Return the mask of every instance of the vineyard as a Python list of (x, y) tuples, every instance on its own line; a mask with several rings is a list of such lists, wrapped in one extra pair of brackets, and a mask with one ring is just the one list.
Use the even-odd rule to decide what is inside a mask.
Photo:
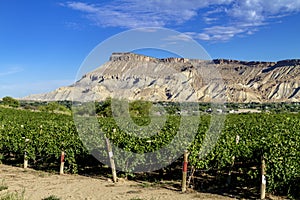
[[(117, 166), (128, 171), (138, 171), (146, 160), (150, 160), (149, 169), (159, 163), (163, 165), (172, 161), (176, 164), (182, 163), (182, 157), (171, 156), (183, 151), (186, 145), (189, 152), (189, 169), (194, 168), (196, 177), (204, 174), (214, 174), (218, 179), (219, 187), (226, 185), (229, 171), (233, 172), (231, 184), (240, 185), (248, 185), (258, 189), (260, 182), (260, 172), (261, 158), (265, 158), (266, 164), (267, 192), (298, 198), (300, 194), (300, 142), (300, 114), (286, 113), (274, 114), (268, 113), (246, 114), (230, 114), (226, 116), (224, 126), (215, 146), (205, 157), (199, 158), (199, 153), (202, 147), (206, 132), (209, 128), (211, 115), (207, 114), (196, 116), (182, 117), (178, 115), (171, 115), (164, 119), (157, 115), (157, 120), (164, 122), (160, 130), (155, 135), (146, 135), (146, 131), (142, 138), (137, 137), (137, 133), (124, 131), (123, 126), (127, 127), (126, 120), (104, 117), (98, 118), (99, 127), (88, 126), (82, 127), (75, 127), (73, 116), (43, 112), (35, 112), (6, 108), (0, 108), (0, 162), (19, 166), (23, 163), (24, 155), (27, 157), (30, 167), (38, 169), (55, 169), (59, 166), (62, 149), (66, 153), (65, 164), (65, 170), (69, 173), (77, 173), (93, 166), (105, 167), (90, 155), (90, 152), (101, 160), (108, 158), (105, 141), (106, 136), (114, 145), (115, 161)], [(167, 150), (165, 154), (156, 154), (148, 159), (144, 153), (155, 152), (171, 143), (176, 140), (172, 148)], [(134, 122), (144, 124), (147, 120), (136, 118)], [(195, 177), (194, 187), (201, 189), (200, 184)], [(168, 166), (165, 171), (171, 176), (173, 168)], [(186, 139), (194, 130), (196, 133), (193, 138)], [(79, 120), (86, 120), (86, 125), (89, 125), (88, 118), (83, 117)], [(93, 134), (98, 127), (101, 134)], [(125, 153), (118, 153), (119, 149), (125, 150)], [(81, 134), (76, 133), (78, 128)], [(194, 127), (195, 121), (198, 126)], [(240, 142), (236, 141), (238, 136)], [(140, 155), (135, 157), (131, 155)]]

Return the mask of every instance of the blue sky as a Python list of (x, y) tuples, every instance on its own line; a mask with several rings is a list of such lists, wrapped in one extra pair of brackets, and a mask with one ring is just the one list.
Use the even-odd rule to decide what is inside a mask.
[[(293, 58), (300, 58), (300, 0), (247, 0), (243, 1), (225, 0), (188, 0), (184, 1), (172, 0), (149, 0), (75, 1), (38, 0), (0, 0), (0, 97), (6, 96), (21, 97), (31, 94), (48, 92), (61, 86), (65, 86), (73, 83), (80, 65), (92, 49), (100, 43), (112, 36), (121, 32), (135, 28), (150, 27), (163, 27), (178, 31), (192, 38), (202, 45), (212, 58), (223, 58), (243, 60), (251, 60), (274, 61)], [(179, 34), (177, 40), (185, 40), (186, 38)]]

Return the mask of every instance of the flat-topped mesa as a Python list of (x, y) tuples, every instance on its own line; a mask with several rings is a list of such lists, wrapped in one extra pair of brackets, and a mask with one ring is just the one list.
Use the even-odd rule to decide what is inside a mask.
[(276, 64), (276, 62), (271, 62), (255, 61), (243, 61), (227, 59), (215, 59), (212, 61), (216, 64), (221, 64), (219, 65), (226, 64), (239, 64), (249, 66), (264, 65), (268, 66), (272, 66)]
[(265, 69), (261, 72), (266, 73), (267, 73), (275, 69), (283, 67), (291, 67), (300, 66), (300, 59), (288, 59), (286, 60), (282, 60), (275, 63), (276, 64), (269, 67), (270, 68)]
[(112, 53), (112, 55), (110, 57), (110, 61), (114, 62), (119, 61), (141, 61), (148, 62), (152, 61), (157, 62), (158, 60), (158, 59), (151, 57), (138, 54), (127, 52), (123, 53), (115, 52), (116, 53)]
[(286, 60), (278, 61), (276, 64), (277, 67), (284, 66), (295, 66), (300, 65), (300, 59), (288, 59)]
[[(189, 102), (190, 100), (211, 103), (212, 101), (225, 98), (226, 102), (300, 102), (300, 59), (293, 59), (274, 62), (246, 61), (223, 59), (208, 60), (191, 58), (155, 58), (128, 52), (129, 53), (112, 53), (110, 61), (93, 71), (86, 74), (79, 80), (68, 87), (62, 87), (52, 92), (23, 98), (27, 100), (58, 101), (104, 101), (107, 97), (134, 100), (144, 99), (143, 100), (155, 101)], [(211, 70), (214, 64), (217, 68), (218, 72), (220, 76), (214, 77)], [(202, 72), (209, 74), (208, 81)], [(222, 77), (223, 81), (218, 78)]]
[(212, 61), (216, 64), (221, 64), (219, 65), (226, 64), (239, 64), (249, 66), (257, 66), (261, 65), (270, 66), (278, 67), (285, 66), (295, 66), (300, 65), (300, 59), (291, 59), (283, 60), (275, 62), (271, 62), (257, 61), (243, 61), (227, 59), (215, 59)]
[(190, 61), (190, 59), (184, 58), (171, 57), (169, 58), (158, 59), (162, 62), (169, 63), (175, 62), (178, 63), (185, 63)]
[(138, 54), (127, 52), (123, 53), (117, 52), (114, 53), (113, 52), (110, 58), (110, 61), (114, 62), (117, 61), (140, 61), (149, 62), (149, 61), (153, 62), (174, 63), (186, 63), (194, 59), (180, 58), (176, 57), (162, 58), (160, 59), (148, 56)]

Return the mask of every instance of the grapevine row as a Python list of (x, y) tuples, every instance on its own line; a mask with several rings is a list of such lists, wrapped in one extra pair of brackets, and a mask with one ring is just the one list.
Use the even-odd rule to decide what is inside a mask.
[[(79, 166), (85, 166), (90, 156), (91, 147), (107, 156), (106, 147), (99, 145), (104, 137), (109, 138), (119, 149), (124, 149), (129, 153), (140, 153), (139, 159), (131, 160), (115, 156), (116, 165), (122, 167), (126, 166), (131, 170), (142, 165), (145, 159), (143, 153), (156, 151), (170, 143), (178, 133), (181, 120), (180, 116), (169, 116), (166, 120), (164, 126), (156, 134), (142, 139), (136, 136), (137, 133), (130, 133), (123, 130), (114, 118), (99, 118), (99, 124), (104, 135), (92, 135), (93, 128), (85, 127), (80, 131), (87, 131), (78, 135), (72, 116), (42, 112), (34, 112), (5, 108), (0, 108), (0, 161), (5, 162), (22, 163), (25, 149), (31, 166), (38, 167), (45, 165), (58, 165), (62, 149), (66, 152), (66, 168), (73, 173), (77, 173)], [(181, 138), (188, 137), (191, 131), (190, 124), (198, 123), (197, 133), (188, 147), (189, 153), (189, 164), (201, 170), (211, 170), (226, 171), (234, 164), (232, 159), (234, 155), (236, 162), (259, 166), (261, 155), (266, 159), (267, 188), (269, 192), (299, 195), (300, 188), (297, 184), (300, 180), (300, 114), (278, 114), (261, 113), (255, 114), (227, 115), (222, 131), (214, 148), (203, 158), (199, 158), (199, 152), (209, 126), (211, 115), (192, 116), (186, 121), (181, 133)], [(250, 179), (255, 180), (259, 179), (259, 170), (250, 168), (241, 169)], [(159, 160), (166, 163), (173, 159), (172, 156), (161, 159), (164, 155), (159, 155), (152, 162)], [(85, 147), (82, 134), (86, 134), (86, 139), (94, 142), (87, 148)], [(175, 150), (187, 144), (177, 144)], [(238, 145), (236, 141), (237, 134), (240, 139)]]

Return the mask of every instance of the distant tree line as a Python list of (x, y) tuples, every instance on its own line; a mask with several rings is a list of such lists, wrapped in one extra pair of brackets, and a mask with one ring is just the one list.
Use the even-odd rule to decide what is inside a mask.
[[(118, 100), (110, 98), (105, 99), (107, 100), (96, 102), (93, 106), (89, 105), (89, 109), (83, 107), (81, 108), (77, 107), (76, 113), (80, 114), (84, 114), (88, 110), (89, 114), (96, 114), (102, 117), (112, 117), (113, 115), (111, 107), (113, 100), (114, 104), (114, 112), (124, 112), (124, 103), (127, 102), (129, 112), (132, 118), (149, 116), (149, 112), (152, 106), (153, 105), (157, 104), (163, 107), (167, 113), (173, 115), (180, 114), (181, 110), (181, 103), (175, 102), (151, 102), (142, 100), (138, 100), (129, 102), (124, 100)], [(249, 103), (225, 103), (221, 105), (213, 105), (213, 107), (211, 103), (198, 103), (198, 112), (206, 112), (211, 111), (211, 108), (217, 109), (221, 110), (226, 113), (232, 110), (245, 109), (255, 109), (264, 112), (282, 113), (283, 112), (300, 112), (300, 102), (288, 103), (284, 102), (280, 103), (263, 103), (251, 102)], [(73, 104), (78, 104), (81, 102), (63, 101), (50, 102), (34, 101), (30, 101), (18, 100), (10, 96), (6, 96), (0, 101), (0, 105), (8, 106), (14, 108), (21, 108), (31, 110), (36, 110), (48, 112), (53, 112), (57, 111), (62, 112), (71, 112)], [(193, 106), (195, 109), (195, 103), (185, 103), (184, 107)]]

